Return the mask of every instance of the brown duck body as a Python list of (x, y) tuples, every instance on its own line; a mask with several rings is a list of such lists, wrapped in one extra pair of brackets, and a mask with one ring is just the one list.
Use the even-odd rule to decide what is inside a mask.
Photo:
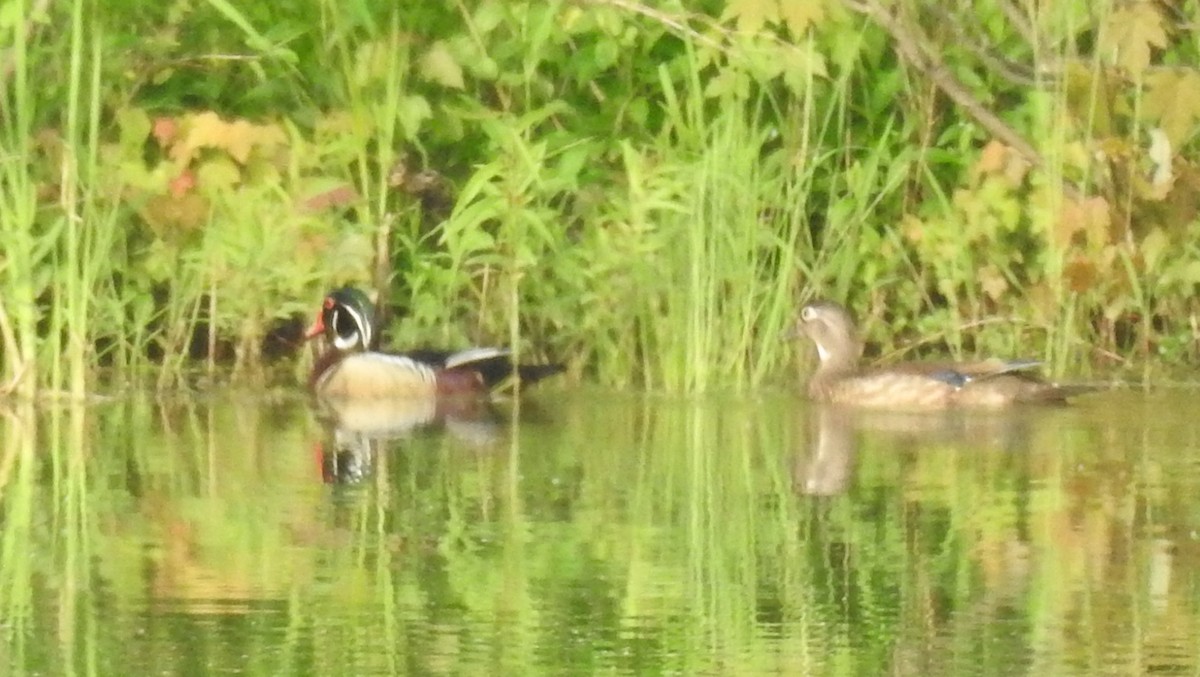
[(820, 363), (808, 384), (808, 393), (813, 400), (865, 408), (934, 410), (961, 407), (998, 409), (1022, 403), (1065, 403), (1069, 397), (1091, 389), (1083, 386), (1064, 386), (1046, 382), (1025, 371), (1037, 366), (1036, 361), (988, 359), (976, 362), (946, 363), (904, 363), (877, 368), (864, 368), (858, 365), (862, 349), (853, 321), (845, 309), (833, 302), (819, 301), (803, 307), (797, 329), (811, 338), (816, 346)]
[(1047, 383), (1029, 375), (1009, 372), (990, 373), (984, 372), (965, 380), (958, 371), (912, 364), (876, 369), (862, 369), (841, 373), (835, 372), (815, 373), (809, 383), (809, 395), (815, 400), (870, 408), (893, 409), (905, 408), (920, 409), (941, 409), (960, 406), (983, 408), (1000, 408), (1019, 403), (1065, 403), (1068, 397), (1083, 391), (1076, 388)]

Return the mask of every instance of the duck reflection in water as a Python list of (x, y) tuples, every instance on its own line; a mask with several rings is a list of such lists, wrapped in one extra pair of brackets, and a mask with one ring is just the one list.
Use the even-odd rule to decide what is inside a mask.
[(798, 493), (816, 496), (835, 496), (847, 491), (852, 481), (856, 459), (863, 449), (886, 449), (891, 453), (919, 453), (925, 449), (950, 447), (972, 452), (1014, 453), (1031, 447), (1036, 417), (1048, 415), (1044, 409), (1010, 409), (994, 411), (954, 410), (927, 413), (869, 410), (838, 404), (812, 403), (801, 409), (800, 435), (797, 440), (792, 469), (793, 488)]
[(397, 447), (419, 436), (445, 436), (466, 449), (487, 450), (503, 438), (502, 420), (493, 403), (476, 397), (452, 397), (435, 399), (389, 399), (367, 400), (317, 399), (317, 417), (326, 429), (326, 441), (319, 446), (319, 459), (323, 481), (327, 483), (358, 483), (370, 475), (378, 454)]
[(816, 405), (806, 410), (808, 421), (806, 442), (802, 444), (802, 452), (795, 455), (793, 467), (793, 487), (798, 493), (820, 496), (829, 496), (841, 494), (847, 489), (851, 475), (855, 446), (855, 433), (851, 419), (851, 412), (838, 405)]

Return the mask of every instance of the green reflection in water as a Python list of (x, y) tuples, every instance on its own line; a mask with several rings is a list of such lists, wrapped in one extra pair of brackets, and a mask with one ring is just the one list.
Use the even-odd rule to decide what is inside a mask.
[(1082, 674), (1198, 671), (1196, 491), (1200, 482), (1200, 435), (1192, 421), (1191, 394), (1102, 393), (1076, 407), (984, 415), (896, 416), (814, 408), (786, 394), (681, 401), (634, 394), (537, 392), (523, 403), (392, 414), (392, 427), (364, 426), (362, 412), (334, 412), (356, 430), (327, 431), (305, 402), (232, 394), (200, 399), (130, 399), (83, 406), (11, 406), (0, 421), (5, 443), (0, 466), (0, 658), (14, 673), (485, 674)]

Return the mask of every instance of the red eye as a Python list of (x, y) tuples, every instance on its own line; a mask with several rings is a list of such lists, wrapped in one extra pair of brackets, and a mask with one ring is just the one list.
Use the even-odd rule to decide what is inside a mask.
[(326, 297), (323, 303), (323, 307), (326, 309), (331, 309), (334, 307), (335, 303), (334, 299), (331, 297)]

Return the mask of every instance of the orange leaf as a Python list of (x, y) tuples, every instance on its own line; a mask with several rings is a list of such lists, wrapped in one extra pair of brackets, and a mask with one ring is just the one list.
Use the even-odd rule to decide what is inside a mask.
[(1097, 276), (1096, 266), (1088, 259), (1081, 257), (1077, 257), (1064, 266), (1063, 276), (1069, 290), (1076, 293), (1086, 292), (1093, 287)]
[(175, 138), (179, 129), (178, 124), (174, 118), (170, 117), (160, 116), (153, 121), (152, 134), (160, 147), (165, 148), (171, 144)]
[(1006, 165), (1009, 149), (1006, 145), (999, 141), (993, 139), (987, 143), (981, 151), (979, 157), (972, 170), (973, 178), (977, 181), (981, 176), (1000, 172)]
[(188, 193), (196, 186), (195, 174), (189, 170), (185, 170), (169, 182), (168, 187), (168, 191), (174, 198), (179, 198)]
[(351, 184), (341, 184), (303, 199), (298, 206), (299, 210), (306, 213), (319, 212), (331, 207), (343, 206), (351, 203), (358, 199), (358, 194)]
[[(1091, 197), (1080, 200), (1068, 200), (1064, 201), (1056, 232), (1060, 246), (1065, 246), (1073, 242), (1080, 244), (1090, 243), (1094, 245), (1107, 244), (1111, 216), (1108, 202), (1103, 197)], [(1082, 234), (1083, 238), (1076, 238), (1077, 234)]]

